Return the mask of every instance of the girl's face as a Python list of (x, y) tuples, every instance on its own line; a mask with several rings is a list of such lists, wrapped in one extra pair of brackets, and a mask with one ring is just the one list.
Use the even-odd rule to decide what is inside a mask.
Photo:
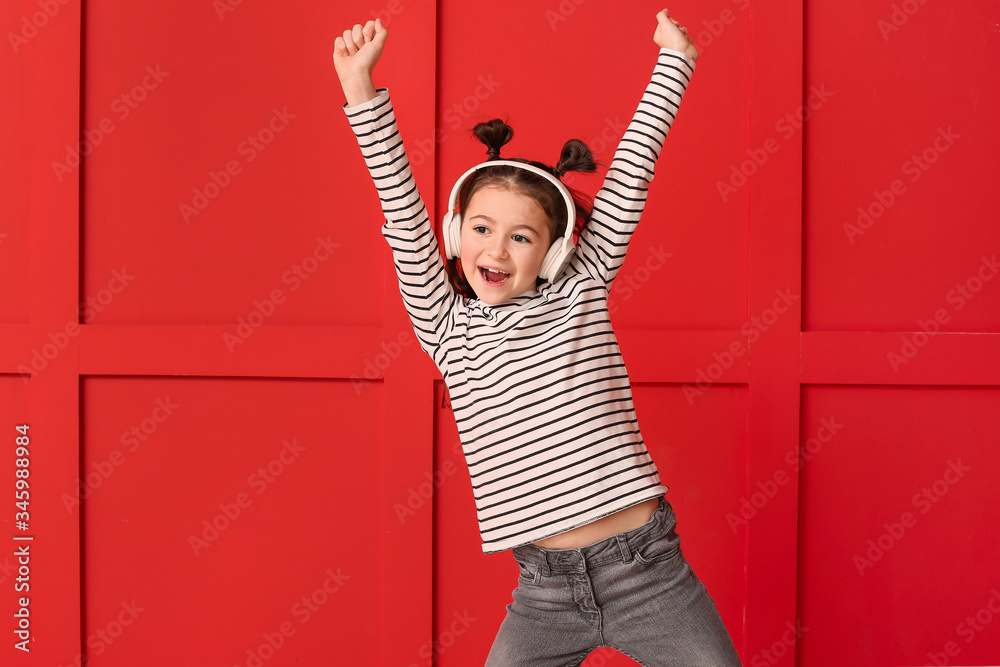
[(460, 261), (466, 278), (480, 300), (490, 305), (496, 305), (535, 289), (541, 265), (552, 241), (552, 223), (541, 207), (534, 199), (495, 187), (484, 187), (473, 195), (462, 216)]

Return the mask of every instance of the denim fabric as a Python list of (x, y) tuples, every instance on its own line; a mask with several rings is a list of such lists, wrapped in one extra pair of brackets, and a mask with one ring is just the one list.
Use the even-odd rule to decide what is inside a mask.
[(486, 662), (486, 667), (574, 667), (581, 664), (589, 653), (599, 647), (612, 647), (646, 667), (672, 666), (722, 667), (742, 664), (715, 605), (685, 559), (675, 529), (676, 520), (670, 504), (663, 497), (647, 524), (583, 547), (571, 549), (544, 549), (530, 544), (511, 550), (520, 568), (518, 583)]

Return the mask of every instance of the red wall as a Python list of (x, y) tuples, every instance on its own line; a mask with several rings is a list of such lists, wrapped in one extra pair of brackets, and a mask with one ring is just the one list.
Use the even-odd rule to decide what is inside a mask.
[[(0, 232), (0, 425), (9, 439), (0, 474), (10, 502), (0, 514), (0, 604), (13, 630), (25, 596), (30, 652), (0, 646), (4, 665), (269, 664), (481, 665), (515, 586), (516, 566), (508, 554), (482, 556), (468, 478), (441, 380), (411, 334), (379, 227), (378, 202), (340, 108), (343, 100), (330, 59), (333, 37), (351, 23), (380, 14), (391, 34), (375, 83), (390, 86), (419, 185), (431, 210), (441, 211), (455, 176), (483, 156), (466, 130), (485, 117), (506, 117), (517, 132), (508, 152), (552, 162), (568, 137), (584, 138), (606, 165), (652, 69), (655, 4), (570, 2), (324, 4), (56, 2), (19, 0), (1, 8), (4, 146)], [(677, 511), (686, 554), (714, 597), (746, 665), (979, 665), (1000, 663), (1000, 539), (995, 529), (1000, 362), (997, 204), (998, 20), (994, 3), (756, 3), (718, 0), (672, 6), (701, 49), (698, 69), (657, 170), (646, 211), (612, 295), (613, 318), (631, 374), (642, 430)], [(601, 648), (584, 661), (587, 667), (633, 664), (614, 650)], [(13, 506), (17, 469), (27, 470), (28, 505)], [(28, 457), (17, 455), (18, 424), (29, 424)], [(604, 172), (575, 181), (593, 194)], [(24, 574), (15, 551), (30, 545)]]

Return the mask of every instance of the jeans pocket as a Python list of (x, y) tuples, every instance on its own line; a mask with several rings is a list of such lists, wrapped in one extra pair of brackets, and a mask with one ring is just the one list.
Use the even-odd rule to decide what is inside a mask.
[(648, 564), (667, 561), (676, 557), (680, 552), (680, 538), (672, 527), (652, 534), (633, 548), (635, 559), (641, 563)]
[(540, 574), (540, 567), (535, 563), (519, 559), (516, 559), (519, 570), (518, 582), (526, 584), (536, 584), (539, 582)]

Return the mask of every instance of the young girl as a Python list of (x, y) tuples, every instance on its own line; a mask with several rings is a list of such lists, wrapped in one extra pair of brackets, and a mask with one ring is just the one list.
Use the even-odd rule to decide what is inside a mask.
[(558, 178), (568, 170), (594, 171), (593, 157), (581, 141), (568, 141), (555, 168), (535, 162), (499, 158), (513, 131), (500, 121), (479, 124), (474, 132), (487, 146), (489, 159), (463, 175), (456, 184), (442, 228), (449, 265), (440, 256), (437, 240), (410, 170), (387, 89), (375, 89), (371, 74), (384, 48), (388, 33), (379, 21), (356, 25), (335, 40), (334, 62), (346, 96), (345, 111), (379, 195), (386, 220), (381, 231), (391, 246), (402, 297), (423, 350), (432, 357), (446, 381), (472, 482), (484, 554), (511, 549), (520, 569), (518, 583), (486, 662), (487, 666), (576, 666), (596, 647), (611, 646), (644, 665), (739, 666), (739, 659), (714, 604), (682, 555), (672, 510), (638, 429), (627, 375), (609, 319), (608, 294), (645, 203), (647, 185), (699, 55), (685, 29), (664, 10), (658, 13), (654, 41), (660, 48), (653, 74), (590, 211)]

